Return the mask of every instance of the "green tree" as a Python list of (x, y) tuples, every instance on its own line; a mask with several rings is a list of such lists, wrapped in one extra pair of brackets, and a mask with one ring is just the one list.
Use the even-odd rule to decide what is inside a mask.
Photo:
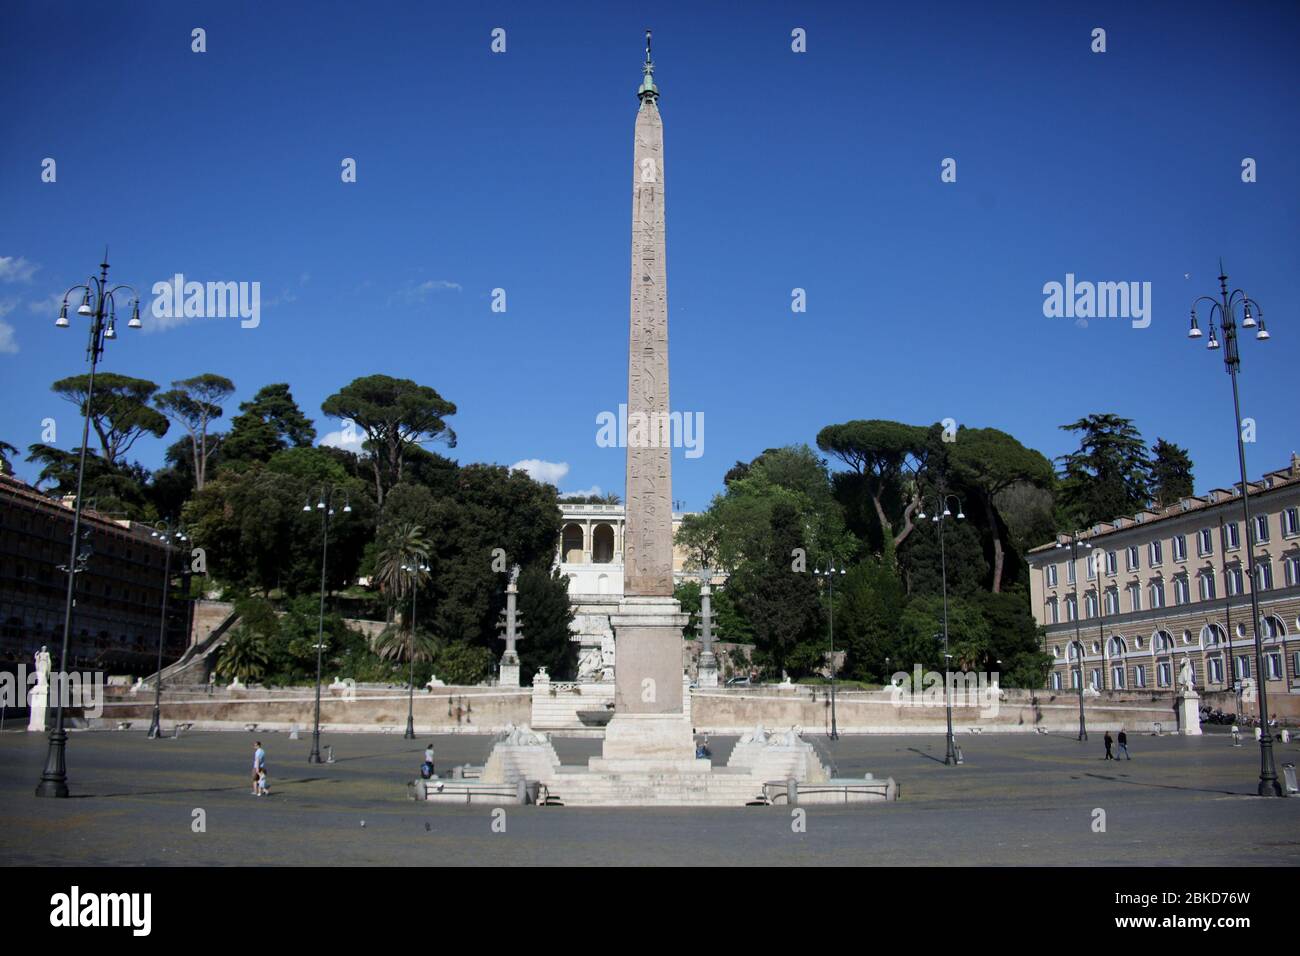
[(740, 594), (741, 607), (753, 628), (756, 651), (763, 661), (770, 663), (774, 674), (795, 665), (794, 677), (801, 670), (792, 654), (800, 644), (820, 640), (822, 614), (816, 575), (792, 570), (790, 554), (805, 540), (805, 530), (798, 511), (790, 502), (778, 502), (772, 509), (770, 542), (766, 561), (761, 564), (751, 563), (734, 575), (731, 584)]
[(1041, 453), (1025, 447), (1011, 435), (993, 428), (974, 429), (960, 428), (950, 449), (950, 458), (955, 477), (966, 487), (976, 492), (991, 539), (993, 554), (991, 589), (994, 594), (1002, 590), (1005, 558), (1003, 539), (1007, 534), (997, 512), (996, 500), (999, 494), (1016, 485), (1028, 485), (1040, 488), (1050, 488), (1054, 479), (1051, 463)]
[[(95, 376), (93, 400), (89, 404), (91, 426), (100, 441), (103, 457), (108, 464), (115, 465), (130, 449), (138, 438), (146, 433), (161, 438), (168, 429), (168, 419), (149, 404), (158, 387), (154, 382), (113, 373), (101, 373)], [(61, 379), (53, 383), (52, 390), (77, 406), (82, 415), (86, 415), (90, 376), (84, 374)]]
[(576, 675), (576, 649), (571, 639), (570, 625), (573, 619), (573, 609), (568, 597), (568, 579), (557, 567), (553, 568), (546, 562), (536, 562), (521, 570), (518, 582), (518, 606), (522, 619), (522, 628), (525, 638), (518, 646), (522, 673), (531, 675), (544, 666), (553, 679), (568, 680)]
[(432, 633), (419, 627), (390, 626), (384, 629), (376, 640), (374, 650), (382, 660), (395, 662), (407, 666), (409, 673), (411, 664), (420, 665), (431, 664), (437, 657), (441, 650), (441, 644)]
[(898, 668), (899, 660), (894, 657), (887, 666), (885, 658), (893, 655), (898, 644), (900, 619), (906, 600), (894, 559), (892, 544), (887, 544), (885, 555), (867, 557), (838, 580), (835, 625), (836, 644), (846, 652), (842, 673), (852, 679), (883, 682)]
[(1043, 687), (1053, 658), (1042, 650), (1041, 632), (1033, 618), (1026, 597), (1019, 594), (980, 592), (970, 596), (970, 602), (987, 624), (989, 631), (989, 645), (986, 658), (978, 664), (981, 670), (1001, 672), (1001, 686), (1028, 688)]
[(523, 569), (539, 561), (550, 567), (562, 521), (554, 487), (533, 481), (526, 473), (492, 465), (474, 464), (458, 469), (453, 494), (433, 500), (425, 511), (429, 539), (434, 543), (430, 561), (433, 569), (430, 584), (433, 628), (449, 642), (470, 642), (495, 652), (496, 624), (504, 599), (508, 568), (518, 563)]
[(841, 494), (849, 501), (862, 494), (870, 501), (875, 520), (872, 530), (872, 543), (889, 539), (897, 549), (913, 530), (912, 516), (920, 506), (914, 482), (915, 475), (923, 468), (930, 442), (927, 428), (883, 420), (853, 420), (845, 423), (825, 426), (817, 435), (817, 444), (820, 449), (833, 455), (850, 468), (856, 480), (851, 482), (840, 481)]
[(196, 488), (201, 490), (206, 479), (209, 458), (220, 442), (219, 436), (209, 434), (209, 426), (223, 414), (222, 405), (234, 391), (235, 385), (227, 378), (211, 373), (206, 373), (187, 379), (174, 381), (170, 390), (155, 396), (154, 405), (165, 415), (184, 429), (189, 439)]
[[(892, 660), (902, 663), (895, 670), (909, 671), (919, 664), (923, 670), (943, 671), (944, 667), (943, 650), (944, 601), (941, 596), (922, 596), (909, 601), (900, 618), (898, 650)], [(991, 636), (989, 626), (977, 607), (963, 598), (950, 596), (947, 603), (949, 651), (952, 655), (952, 669), (969, 670), (977, 669), (988, 660), (991, 647)]]
[(1161, 507), (1171, 505), (1180, 499), (1193, 496), (1193, 463), (1187, 450), (1173, 443), (1158, 437), (1151, 450), (1151, 465), (1150, 474), (1152, 490), (1156, 504)]
[(983, 588), (990, 574), (978, 530), (971, 520), (957, 520), (955, 511), (944, 522), (943, 556), (940, 549), (938, 524), (929, 518), (922, 520), (899, 553), (899, 563), (907, 592), (912, 595), (941, 595), (946, 555), (947, 590), (950, 594), (969, 595)]
[(264, 645), (255, 633), (240, 628), (228, 637), (219, 652), (216, 667), (216, 674), (223, 680), (237, 679), (246, 684), (261, 680), (266, 673), (269, 662), (269, 656)]
[(222, 459), (228, 462), (268, 461), (278, 452), (291, 447), (310, 447), (316, 438), (316, 429), (296, 403), (287, 383), (276, 383), (262, 387), (250, 401), (241, 403), (239, 407), (240, 413), (231, 419), (231, 428), (222, 442)]
[(492, 652), (482, 646), (473, 646), (462, 643), (449, 642), (443, 648), (434, 661), (433, 672), (447, 684), (459, 686), (468, 686), (481, 683), (492, 673), (494, 658)]
[[(336, 589), (355, 577), (363, 553), (374, 532), (375, 508), (365, 483), (351, 478), (326, 454), (315, 448), (293, 448), (276, 454), (267, 464), (255, 463), (244, 471), (221, 471), (190, 499), (183, 513), (196, 545), (205, 549), (210, 573), (235, 587), (269, 593), (279, 588), (290, 595), (316, 592), (320, 585), (323, 517), (316, 507), (322, 483), (333, 482), (339, 490), (329, 527), (328, 588)], [(351, 506), (351, 512), (342, 512), (344, 501)]]
[[(159, 512), (151, 506), (147, 487), (151, 475), (141, 464), (110, 463), (88, 448), (82, 494), (85, 502), (101, 513), (142, 521), (158, 519)], [(65, 450), (42, 444), (30, 445), (27, 461), (42, 465), (36, 482), (45, 492), (56, 496), (76, 495), (80, 450)]]
[(1060, 521), (1066, 527), (1082, 527), (1145, 509), (1150, 503), (1150, 459), (1145, 444), (1131, 420), (1107, 413), (1090, 415), (1060, 428), (1080, 435), (1080, 449), (1061, 457), (1062, 471), (1059, 491)]
[(372, 375), (358, 378), (325, 400), (321, 407), (326, 415), (355, 423), (366, 435), (364, 446), (370, 455), (374, 476), (377, 502), (382, 506), (386, 490), (402, 480), (404, 460), (410, 447), (434, 440), (443, 440), (452, 448), (456, 443), (456, 436), (444, 419), (456, 413), (456, 406), (443, 398), (433, 388), (420, 385), (408, 379), (396, 379), (386, 375)]
[[(746, 467), (744, 476), (731, 479), (724, 493), (716, 496), (705, 514), (687, 516), (677, 533), (676, 542), (690, 553), (693, 567), (703, 563), (733, 572), (748, 562), (764, 562), (770, 553), (774, 508), (784, 504), (795, 511), (801, 531), (798, 547), (803, 549), (809, 566), (848, 556), (857, 546), (844, 526), (842, 509), (834, 497), (826, 464), (804, 445), (768, 450)], [(793, 557), (787, 553), (786, 566)]]
[(406, 520), (389, 528), (379, 551), (375, 568), (375, 579), (391, 607), (399, 609), (405, 622), (401, 629), (410, 631), (412, 623), (406, 613), (407, 601), (429, 578), (428, 560), (431, 546), (422, 526)]

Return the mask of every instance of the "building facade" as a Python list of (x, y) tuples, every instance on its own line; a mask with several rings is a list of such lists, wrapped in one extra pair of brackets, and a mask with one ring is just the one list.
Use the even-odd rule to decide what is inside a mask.
[[(1184, 658), (1190, 663), (1196, 687), (1200, 690), (1246, 690), (1244, 711), (1250, 711), (1251, 685), (1257, 679), (1250, 588), (1258, 595), (1266, 686), (1271, 701), (1279, 700), (1278, 713), (1300, 714), (1300, 487), (1300, 460), (1293, 454), (1289, 466), (1250, 484), (1251, 528), (1244, 527), (1240, 488), (1222, 489), (1083, 530), (1074, 548), (1067, 538), (1029, 551), (1032, 610), (1044, 633), (1044, 650), (1054, 658), (1047, 685), (1054, 690), (1077, 689), (1082, 678), (1086, 688), (1175, 693)], [(1254, 548), (1256, 581), (1249, 578), (1246, 548)]]
[[(610, 614), (617, 611), (624, 589), (625, 509), (623, 505), (575, 503), (561, 500), (562, 528), (555, 561), (567, 577), (570, 602), (574, 609), (571, 640), (578, 645), (577, 677), (580, 683), (609, 682), (614, 678), (615, 646)], [(688, 575), (684, 568), (687, 556), (680, 548), (673, 546), (673, 584), (681, 583)], [(672, 530), (674, 537), (686, 513), (672, 512)]]
[[(82, 513), (83, 553), (88, 553), (85, 569), (77, 574), (67, 668), (144, 676), (156, 670), (162, 607), (165, 549), (147, 525), (110, 518), (85, 507)], [(50, 499), (13, 476), (0, 475), (0, 667), (12, 671), (20, 662), (31, 669), (34, 655), (45, 645), (58, 668), (64, 621), (67, 579), (62, 567), (67, 565), (74, 517), (71, 495), (63, 501)], [(172, 581), (183, 586), (170, 600), (163, 655), (164, 666), (181, 655), (188, 644), (191, 603), (181, 597), (189, 570), (189, 552), (173, 552), (171, 563)]]
[[(561, 570), (569, 579), (570, 596), (603, 595), (621, 597), (623, 593), (625, 514), (625, 505), (573, 503), (560, 500), (563, 518), (560, 539), (557, 545), (556, 560)], [(680, 548), (673, 547), (673, 571), (674, 585), (684, 579), (683, 567), (687, 556)], [(675, 535), (685, 515), (681, 512), (672, 512), (672, 530)]]

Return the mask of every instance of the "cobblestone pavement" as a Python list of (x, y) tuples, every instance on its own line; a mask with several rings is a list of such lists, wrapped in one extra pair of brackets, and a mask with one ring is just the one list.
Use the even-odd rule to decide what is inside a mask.
[[(426, 742), (385, 735), (325, 735), (337, 758), (333, 765), (308, 765), (309, 737), (294, 742), (282, 733), (258, 733), (268, 753), (272, 795), (260, 799), (250, 794), (252, 733), (206, 733), (150, 742), (141, 732), (74, 732), (68, 750), (70, 800), (34, 798), (47, 747), (42, 734), (0, 733), (0, 864), (163, 865), (472, 865), (477, 864), (708, 865), (908, 864), (1199, 865), (1300, 863), (1300, 799), (1264, 800), (1253, 797), (1260, 762), (1253, 739), (1234, 749), (1228, 737), (1131, 737), (1132, 761), (1104, 761), (1099, 735), (1083, 745), (1070, 736), (1000, 735), (962, 736), (963, 766), (943, 766), (943, 737), (866, 736), (812, 740), (841, 776), (892, 775), (902, 785), (900, 802), (856, 807), (807, 807), (806, 833), (793, 832), (789, 808), (685, 809), (602, 809), (507, 807), (505, 833), (492, 832), (492, 806), (457, 807), (416, 804), (407, 795)], [(492, 741), (486, 736), (434, 737), (440, 775), (456, 764), (484, 762)], [(581, 763), (600, 749), (597, 739), (556, 739), (556, 749), (565, 763)], [(1300, 756), (1300, 746), (1276, 744), (1278, 769)], [(734, 739), (713, 738), (714, 763), (723, 763)], [(191, 829), (196, 809), (206, 813), (206, 833)], [(1105, 811), (1105, 832), (1094, 832), (1095, 810)]]

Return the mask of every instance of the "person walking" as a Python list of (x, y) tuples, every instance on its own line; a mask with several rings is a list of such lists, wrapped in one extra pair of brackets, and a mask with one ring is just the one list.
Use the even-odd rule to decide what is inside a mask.
[(424, 753), (424, 762), (421, 768), (421, 776), (425, 779), (431, 779), (435, 775), (434, 756), (434, 745), (430, 741)]
[(1104, 735), (1105, 757), (1106, 760), (1112, 760), (1114, 757), (1112, 752), (1113, 740), (1109, 731), (1106, 731)]
[(256, 741), (253, 759), (252, 776), (252, 793), (258, 796), (260, 788), (259, 785), (265, 765), (265, 752), (260, 741)]
[(1126, 759), (1132, 760), (1127, 747), (1127, 736), (1122, 727), (1118, 733), (1117, 740), (1119, 752), (1122, 752)]

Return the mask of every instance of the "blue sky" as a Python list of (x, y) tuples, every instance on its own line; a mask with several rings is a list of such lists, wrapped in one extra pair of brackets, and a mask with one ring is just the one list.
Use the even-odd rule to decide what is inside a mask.
[[(1298, 447), (1295, 388), (1300, 330), (1300, 74), (1296, 4), (740, 4), (310, 3), (17, 3), (0, 12), (0, 80), (7, 95), (0, 127), (0, 438), (25, 450), (54, 416), (62, 448), (80, 439), (75, 410), (49, 393), (52, 380), (83, 371), (84, 328), (55, 330), (56, 297), (95, 267), (108, 243), (114, 279), (148, 289), (178, 272), (193, 280), (261, 282), (261, 325), (209, 318), (124, 336), (109, 345), (102, 368), (162, 383), (212, 370), (237, 382), (228, 415), (265, 383), (287, 380), (322, 435), (340, 426), (320, 413), (320, 401), (356, 376), (381, 372), (431, 385), (458, 405), (459, 461), (544, 461), (562, 490), (623, 490), (623, 452), (596, 446), (596, 416), (625, 402), (632, 138), (644, 27), (652, 26), (665, 130), (672, 405), (705, 416), (703, 456), (674, 455), (674, 497), (704, 508), (730, 465), (772, 446), (808, 441), (827, 423), (865, 417), (1000, 427), (1052, 457), (1074, 447), (1058, 426), (1093, 411), (1113, 411), (1192, 451), (1199, 491), (1233, 481), (1230, 387), (1220, 359), (1184, 338), (1191, 298), (1215, 291), (1218, 258), (1264, 307), (1272, 342), (1243, 341), (1242, 413), (1257, 420), (1257, 442), (1246, 447), (1252, 475), (1281, 466)], [(1151, 282), (1151, 324), (1044, 317), (1043, 286), (1070, 273), (1082, 280)], [(165, 442), (140, 441), (131, 456), (157, 467)], [(191, 53), (192, 28), (207, 30), (207, 53)], [(343, 158), (357, 160), (358, 182), (340, 182)], [(1241, 182), (1242, 158), (1257, 160), (1258, 182)], [(807, 30), (807, 53), (791, 52), (792, 29)], [(491, 289), (506, 289), (507, 312), (491, 312)], [(957, 182), (940, 182), (940, 162), (956, 159)], [(57, 183), (41, 182), (43, 158), (57, 160)], [(791, 313), (794, 287), (806, 289), (807, 313)], [(1106, 29), (1106, 53), (1090, 51), (1093, 28)], [(495, 27), (506, 30), (506, 53), (490, 52)]]

